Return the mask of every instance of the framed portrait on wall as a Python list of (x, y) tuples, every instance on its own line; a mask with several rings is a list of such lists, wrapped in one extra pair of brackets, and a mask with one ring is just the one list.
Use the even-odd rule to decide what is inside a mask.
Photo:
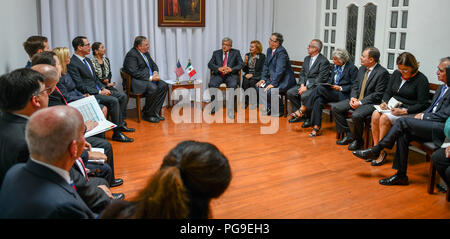
[(158, 26), (163, 27), (205, 27), (205, 0), (158, 0)]

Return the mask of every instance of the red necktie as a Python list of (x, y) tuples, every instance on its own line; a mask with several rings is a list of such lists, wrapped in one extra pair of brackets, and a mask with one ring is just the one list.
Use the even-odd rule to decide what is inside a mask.
[[(224, 58), (223, 65), (221, 66), (226, 67), (227, 65), (227, 52), (225, 52), (225, 57)], [(224, 77), (224, 73), (221, 73), (221, 76)]]
[(86, 168), (82, 160), (80, 159), (82, 158), (77, 158), (77, 161), (80, 162), (80, 163), (82, 167), (82, 171), (83, 169), (87, 180), (89, 180), (89, 179)]
[(66, 105), (68, 104), (65, 98), (58, 88), (59, 87), (55, 87), (55, 88), (61, 96), (63, 99)]

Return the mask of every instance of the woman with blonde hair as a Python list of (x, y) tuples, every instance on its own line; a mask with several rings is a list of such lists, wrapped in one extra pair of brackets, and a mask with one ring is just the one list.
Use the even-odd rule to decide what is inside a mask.
[(213, 144), (193, 141), (185, 141), (180, 143), (167, 154), (163, 160), (161, 167), (150, 179), (147, 185), (140, 193), (136, 201), (132, 202), (122, 201), (114, 201), (103, 213), (100, 218), (113, 219), (200, 219), (212, 218), (210, 206), (210, 202), (213, 198), (217, 198), (222, 195), (229, 185), (231, 180), (231, 170), (227, 159)]
[[(243, 73), (244, 71), (243, 78), (242, 87), (244, 91), (251, 87), (256, 89), (256, 83), (260, 81), (265, 60), (265, 56), (262, 52), (262, 44), (257, 40), (255, 40), (250, 42), (250, 52), (245, 55), (244, 62)], [(247, 108), (249, 101), (246, 96), (245, 103), (245, 108)]]

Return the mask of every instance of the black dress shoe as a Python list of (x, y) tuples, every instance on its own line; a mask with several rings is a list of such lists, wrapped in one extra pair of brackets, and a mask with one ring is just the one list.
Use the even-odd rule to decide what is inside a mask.
[(302, 125), (301, 127), (304, 128), (308, 128), (312, 126), (312, 124), (310, 120), (308, 118)]
[(216, 114), (215, 113), (215, 108), (211, 108), (213, 109), (210, 111), (211, 116), (212, 115)]
[(160, 122), (159, 118), (155, 117), (156, 116), (153, 116), (149, 117), (143, 117), (143, 119), (149, 122), (154, 123), (158, 123)]
[(363, 146), (364, 142), (359, 140), (355, 140), (348, 146), (348, 150), (353, 151), (361, 149)]
[(394, 185), (407, 185), (409, 184), (408, 179), (408, 177), (404, 176), (398, 176), (397, 174), (388, 178), (382, 179), (379, 182), (380, 184), (389, 186)]
[(379, 157), (375, 160), (374, 159), (371, 163), (371, 166), (380, 166), (384, 164), (387, 154), (385, 151), (382, 151), (382, 152)]
[(113, 179), (113, 181), (110, 186), (110, 187), (114, 187), (119, 186), (123, 184), (123, 180), (119, 178), (115, 178), (117, 179)]
[(124, 125), (120, 127), (119, 126), (119, 130), (122, 132), (135, 132), (135, 129), (133, 128), (128, 128), (128, 127)]
[(116, 133), (115, 131), (112, 137), (112, 140), (120, 142), (131, 142), (135, 141), (133, 139), (126, 136), (121, 132), (120, 131), (116, 131)]
[(271, 116), (271, 109), (269, 108), (268, 107), (265, 113), (265, 115), (269, 116), (270, 114)]
[(352, 141), (353, 143), (353, 138), (351, 136), (347, 135), (345, 136), (340, 140), (336, 141), (336, 144), (341, 145), (347, 145), (351, 143)]
[(375, 152), (372, 147), (367, 149), (359, 150), (354, 151), (353, 154), (354, 155), (359, 158), (364, 159), (369, 162), (369, 161), (376, 160), (380, 155), (380, 153)]
[(112, 193), (113, 199), (114, 200), (123, 200), (125, 197), (126, 196), (122, 193)]
[(305, 119), (301, 117), (293, 117), (287, 122), (291, 123), (295, 123), (304, 121)]
[(165, 119), (165, 118), (158, 114), (156, 116), (160, 121), (164, 121)]

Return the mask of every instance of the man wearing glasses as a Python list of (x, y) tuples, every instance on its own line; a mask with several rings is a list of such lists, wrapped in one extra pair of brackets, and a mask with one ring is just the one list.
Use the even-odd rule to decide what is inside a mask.
[(99, 99), (101, 104), (106, 105), (111, 115), (111, 121), (117, 125), (111, 140), (122, 142), (133, 142), (133, 139), (126, 136), (121, 132), (134, 132), (135, 130), (131, 128), (127, 128), (124, 120), (126, 117), (126, 110), (128, 99), (127, 95), (119, 91), (113, 87), (106, 88), (106, 85), (99, 80), (93, 70), (94, 69), (91, 60), (85, 56), (90, 54), (91, 47), (87, 38), (83, 36), (78, 36), (71, 42), (75, 52), (68, 66), (67, 65), (68, 72), (77, 85), (77, 88), (81, 93), (93, 95), (97, 99)]

